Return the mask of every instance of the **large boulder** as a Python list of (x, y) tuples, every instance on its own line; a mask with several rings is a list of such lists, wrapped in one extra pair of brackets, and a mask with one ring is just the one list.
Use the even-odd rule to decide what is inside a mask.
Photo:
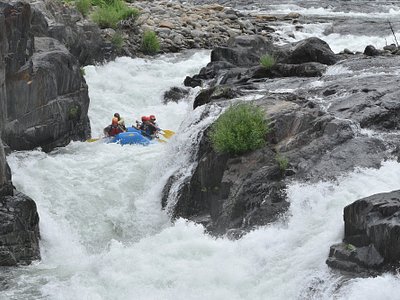
[(11, 181), (11, 172), (6, 160), (3, 145), (0, 141), (0, 266), (13, 266), (19, 264), (28, 264), (32, 261), (40, 258), (39, 245), (39, 219), (35, 203), (32, 199), (14, 190)]
[(332, 246), (327, 264), (332, 267), (357, 272), (370, 271), (377, 271), (391, 268), (400, 264), (400, 242), (399, 238), (400, 230), (400, 190), (390, 192), (377, 194), (356, 201), (344, 208), (344, 218), (345, 226), (343, 243)]
[(33, 35), (37, 37), (51, 37), (58, 40), (60, 43), (64, 44), (74, 57), (78, 59), (80, 65), (88, 65), (103, 61), (109, 57), (110, 46), (103, 40), (100, 29), (96, 24), (84, 18), (73, 6), (65, 5), (61, 2), (49, 0), (35, 1), (31, 3), (32, 11), (32, 16), (31, 27)]
[(19, 264), (29, 264), (34, 260), (40, 259), (39, 242), (39, 219), (35, 202), (24, 194), (17, 192), (14, 195), (0, 196), (0, 266), (13, 266)]
[[(291, 93), (281, 93), (269, 95), (254, 101), (265, 113), (265, 118), (269, 120), (271, 131), (267, 138), (268, 144), (262, 148), (243, 155), (231, 156), (215, 153), (206, 130), (195, 151), (198, 157), (193, 158), (196, 162), (192, 175), (178, 186), (173, 183), (179, 181), (179, 174), (173, 174), (163, 193), (163, 203), (172, 213), (172, 217), (183, 217), (204, 224), (207, 229), (217, 234), (229, 233), (233, 230), (247, 231), (255, 227), (274, 222), (289, 206), (285, 193), (285, 178), (289, 176), (300, 181), (311, 180), (316, 181), (334, 178), (359, 166), (368, 167), (378, 167), (385, 156), (385, 146), (381, 140), (371, 137), (355, 137), (351, 121), (336, 119), (305, 99)], [(175, 201), (172, 208), (168, 203), (171, 191)], [(229, 101), (217, 103), (221, 105), (229, 105)]]
[(45, 150), (50, 150), (55, 147), (66, 145), (72, 140), (85, 140), (90, 134), (90, 123), (87, 115), (89, 100), (87, 86), (81, 74), (78, 61), (71, 55), (67, 49), (56, 40), (48, 37), (33, 37), (30, 26), (31, 14), (30, 6), (25, 3), (18, 3), (14, 5), (3, 4), (0, 11), (4, 17), (5, 38), (4, 63), (5, 70), (0, 70), (0, 74), (5, 74), (5, 84), (2, 89), (5, 93), (2, 103), (6, 108), (2, 115), (5, 124), (2, 128), (3, 140), (14, 150), (32, 149), (36, 147), (41, 147)]
[(235, 66), (240, 67), (250, 67), (255, 66), (260, 64), (260, 57), (265, 54), (273, 52), (275, 48), (272, 43), (262, 36), (255, 35), (253, 36), (240, 36), (233, 38), (228, 41), (227, 47), (218, 47), (213, 50), (211, 54), (211, 62), (216, 62), (220, 61), (227, 62)]
[(307, 39), (300, 41), (292, 45), (282, 47), (280, 53), (278, 53), (279, 56), (282, 55), (281, 61), (285, 63), (292, 64), (299, 64), (309, 62), (316, 62), (328, 65), (332, 65), (339, 61), (339, 57), (337, 57), (326, 42), (316, 37), (312, 37)]

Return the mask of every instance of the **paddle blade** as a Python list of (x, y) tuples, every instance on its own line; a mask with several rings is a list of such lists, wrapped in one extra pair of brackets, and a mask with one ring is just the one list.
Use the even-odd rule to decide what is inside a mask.
[(90, 142), (89, 143), (98, 141), (99, 140), (101, 139), (99, 138), (91, 138), (87, 140), (86, 141), (86, 142)]
[(161, 143), (167, 143), (167, 141), (160, 138), (157, 138), (157, 141)]
[(167, 139), (172, 137), (175, 133), (174, 131), (170, 130), (162, 130), (162, 132), (160, 134), (164, 136), (166, 139), (167, 137)]

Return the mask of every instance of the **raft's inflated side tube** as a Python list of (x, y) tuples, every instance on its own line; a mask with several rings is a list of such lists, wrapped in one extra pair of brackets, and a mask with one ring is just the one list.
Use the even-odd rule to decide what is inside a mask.
[(141, 131), (133, 127), (129, 127), (128, 129), (127, 127), (127, 132), (123, 132), (118, 134), (112, 138), (109, 142), (110, 143), (118, 143), (122, 145), (132, 144), (136, 144), (147, 145), (152, 141), (150, 139), (142, 135)]

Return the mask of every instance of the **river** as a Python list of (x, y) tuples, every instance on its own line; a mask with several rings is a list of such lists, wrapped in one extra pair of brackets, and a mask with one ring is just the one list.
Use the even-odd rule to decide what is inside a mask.
[[(173, 130), (178, 134), (166, 143), (155, 143), (148, 146), (122, 146), (115, 144), (75, 142), (46, 154), (39, 150), (14, 152), (7, 159), (13, 172), (13, 184), (36, 201), (40, 218), (42, 260), (25, 267), (2, 269), (0, 273), (0, 299), (88, 299), (92, 300), (135, 299), (374, 299), (399, 299), (400, 276), (386, 274), (373, 278), (348, 279), (330, 270), (325, 263), (331, 245), (341, 240), (343, 233), (343, 207), (359, 198), (380, 192), (386, 192), (400, 188), (400, 163), (393, 161), (383, 162), (380, 169), (360, 169), (345, 175), (335, 182), (322, 182), (314, 184), (291, 183), (287, 191), (291, 205), (287, 217), (271, 225), (253, 231), (237, 241), (221, 238), (214, 238), (204, 233), (202, 226), (180, 219), (172, 223), (161, 207), (161, 191), (169, 176), (177, 169), (190, 170), (190, 145), (196, 141), (198, 132), (214, 120), (220, 111), (217, 107), (210, 107), (207, 118), (199, 122), (204, 106), (192, 111), (192, 102), (198, 89), (193, 89), (186, 100), (176, 103), (162, 104), (162, 94), (172, 86), (181, 86), (185, 76), (197, 73), (209, 61), (210, 51), (198, 51), (146, 59), (120, 58), (103, 66), (87, 66), (85, 70), (91, 102), (89, 110), (93, 136), (99, 136), (104, 126), (110, 122), (114, 112), (119, 112), (129, 126), (143, 115), (155, 114), (160, 127)], [(400, 18), (400, 10), (393, 4), (374, 14), (335, 7), (319, 7), (307, 5), (301, 8), (301, 14), (315, 17), (323, 22), (309, 23), (301, 33), (286, 34), (293, 29), (283, 24), (276, 29), (282, 42), (297, 40), (310, 36), (317, 36), (327, 41), (335, 52), (348, 48), (360, 52), (369, 43), (381, 48), (390, 37), (390, 31), (383, 35), (376, 31), (345, 33), (335, 29), (329, 18), (350, 16), (362, 20)], [(277, 3), (273, 8), (269, 7), (265, 12), (287, 13), (295, 8)], [(325, 34), (328, 27), (332, 28), (331, 33)]]

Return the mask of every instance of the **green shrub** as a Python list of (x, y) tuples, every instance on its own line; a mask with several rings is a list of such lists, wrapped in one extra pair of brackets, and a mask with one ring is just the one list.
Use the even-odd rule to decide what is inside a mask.
[(104, 6), (106, 4), (104, 0), (91, 0), (91, 4), (94, 6)]
[(112, 37), (111, 39), (111, 43), (118, 49), (121, 49), (124, 43), (124, 39), (121, 33), (120, 32), (116, 32)]
[(211, 131), (210, 136), (213, 147), (217, 152), (221, 153), (240, 154), (260, 148), (265, 144), (265, 135), (270, 131), (269, 124), (264, 119), (264, 115), (261, 109), (253, 105), (243, 103), (232, 106), (225, 111), (217, 120), (213, 125)]
[(289, 164), (289, 162), (287, 158), (279, 154), (276, 156), (276, 160), (279, 166), (280, 170), (282, 173), (286, 171)]
[(120, 0), (107, 0), (107, 2), (105, 1), (96, 9), (92, 16), (92, 20), (98, 24), (102, 28), (116, 28), (119, 21), (124, 20), (130, 18), (135, 18), (139, 15), (139, 11), (133, 8), (129, 8), (124, 1)]
[(264, 54), (260, 59), (260, 64), (265, 68), (270, 68), (276, 64), (276, 60), (275, 60), (274, 56), (268, 54)]
[(80, 73), (83, 78), (86, 74), (85, 73), (85, 69), (82, 67), (80, 67)]
[(153, 31), (146, 31), (143, 36), (142, 43), (142, 50), (145, 54), (149, 54), (152, 55), (157, 53), (160, 49), (160, 44), (157, 37), (155, 32)]
[(75, 5), (78, 10), (83, 16), (87, 16), (91, 7), (91, 0), (76, 0), (75, 3)]

